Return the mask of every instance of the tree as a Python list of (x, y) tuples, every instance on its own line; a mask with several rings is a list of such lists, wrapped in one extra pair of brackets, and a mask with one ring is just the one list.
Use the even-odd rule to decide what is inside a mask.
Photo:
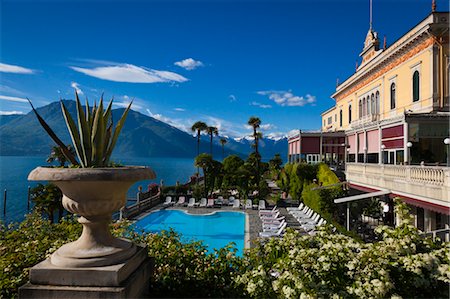
[(283, 162), (279, 153), (278, 153), (274, 155), (274, 157), (270, 160), (269, 161), (269, 166), (271, 170), (281, 170), (281, 165), (282, 167)]
[(35, 209), (46, 216), (51, 221), (49, 222), (54, 223), (54, 212), (58, 210), (58, 223), (62, 216), (64, 210), (62, 204), (62, 193), (59, 188), (55, 185), (50, 183), (46, 185), (39, 184), (35, 187), (31, 189), (30, 196), (31, 200), (35, 203)]
[[(52, 163), (56, 161), (58, 162), (60, 167), (64, 167), (65, 165), (68, 161), (62, 150), (60, 146), (54, 146), (53, 145), (52, 150), (46, 161), (48, 163)], [(68, 145), (67, 148), (71, 154), (75, 156), (76, 153), (71, 145)]]
[(230, 155), (223, 160), (223, 167), (224, 175), (223, 184), (224, 188), (230, 189), (231, 188), (235, 188), (238, 184), (238, 170), (244, 163), (244, 161), (239, 157), (235, 155)]
[(259, 139), (262, 138), (262, 133), (256, 130), (260, 127), (261, 121), (258, 117), (253, 116), (249, 118), (248, 123), (253, 129), (254, 145), (255, 151), (255, 155), (257, 159), (256, 164), (256, 183), (258, 190), (258, 194), (260, 194), (259, 189), (260, 174), (260, 170), (259, 163), (261, 159), (258, 148)]
[(225, 144), (227, 143), (227, 139), (223, 138), (220, 139), (220, 143), (222, 146), (222, 158), (223, 160), (225, 155), (224, 148)]
[[(200, 142), (201, 132), (202, 132), (206, 131), (207, 127), (208, 127), (206, 123), (199, 121), (198, 121), (192, 125), (191, 130), (192, 132), (196, 132), (197, 134), (197, 156), (201, 155), (200, 154)], [(199, 169), (197, 169), (197, 173), (199, 173)]]
[(255, 151), (257, 154), (259, 153), (258, 148), (258, 142), (261, 135), (258, 135), (257, 129), (260, 127), (261, 121), (258, 117), (255, 117), (253, 116), (249, 118), (248, 123), (253, 129), (253, 130), (254, 144)]
[(205, 197), (207, 197), (207, 186), (208, 188), (207, 179), (209, 179), (209, 174), (210, 174), (213, 162), (212, 156), (210, 154), (202, 153), (195, 158), (195, 166), (202, 168), (204, 176), (204, 187)]
[(212, 126), (208, 126), (206, 130), (206, 131), (210, 137), (210, 153), (212, 157), (213, 155), (213, 135), (218, 135), (218, 131), (217, 127)]

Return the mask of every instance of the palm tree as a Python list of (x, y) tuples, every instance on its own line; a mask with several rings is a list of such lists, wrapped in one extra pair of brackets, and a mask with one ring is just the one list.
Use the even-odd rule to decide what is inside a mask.
[[(49, 163), (53, 163), (54, 161), (58, 161), (60, 167), (64, 167), (67, 161), (68, 161), (62, 150), (60, 146), (53, 146), (50, 154), (47, 158), (46, 162)], [(75, 156), (75, 152), (72, 146), (68, 144), (67, 148), (70, 152), (72, 154)]]
[(220, 139), (220, 143), (222, 146), (222, 159), (224, 159), (224, 147), (227, 142), (227, 139), (223, 138)]
[[(191, 128), (192, 132), (196, 132), (197, 134), (197, 156), (199, 156), (200, 152), (200, 140), (201, 132), (206, 131), (207, 127), (208, 127), (206, 123), (199, 121), (197, 121), (197, 122), (193, 124)], [(197, 176), (199, 175), (199, 169), (197, 166)], [(197, 182), (198, 182), (198, 178), (197, 177)]]
[(248, 123), (253, 129), (254, 144), (256, 160), (256, 172), (257, 170), (256, 177), (256, 183), (258, 191), (258, 197), (260, 193), (259, 187), (260, 177), (260, 157), (258, 149), (258, 143), (260, 138), (262, 138), (262, 133), (256, 130), (260, 127), (261, 121), (258, 117), (253, 116), (249, 118)]
[(197, 134), (197, 157), (200, 153), (199, 154), (200, 149), (200, 138), (201, 132), (206, 131), (207, 127), (208, 127), (206, 123), (199, 121), (197, 121), (197, 122), (193, 124), (191, 128), (192, 132), (196, 132)]
[(195, 158), (195, 166), (200, 167), (203, 169), (204, 179), (204, 194), (206, 198), (207, 196), (207, 179), (210, 180), (209, 174), (210, 174), (213, 162), (212, 156), (208, 154), (204, 153), (202, 153)]
[(213, 135), (218, 135), (218, 131), (217, 127), (212, 126), (208, 126), (206, 130), (210, 137), (210, 153), (212, 157), (213, 155)]
[(255, 141), (254, 145), (256, 154), (259, 154), (258, 148), (258, 144), (259, 138), (257, 130), (260, 127), (261, 121), (258, 117), (256, 117), (253, 116), (249, 118), (248, 123), (253, 129), (253, 136)]

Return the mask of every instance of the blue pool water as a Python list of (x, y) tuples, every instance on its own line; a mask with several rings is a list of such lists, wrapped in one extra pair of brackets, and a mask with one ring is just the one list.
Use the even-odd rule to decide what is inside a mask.
[(203, 242), (207, 247), (209, 252), (213, 252), (214, 248), (218, 249), (223, 247), (233, 241), (236, 245), (238, 256), (242, 256), (244, 247), (245, 229), (245, 214), (240, 212), (214, 212), (210, 214), (196, 215), (188, 214), (184, 211), (178, 210), (159, 210), (152, 213), (141, 219), (136, 222), (136, 227), (138, 230), (142, 229), (147, 232), (158, 233), (164, 230), (168, 230), (171, 228), (182, 235), (182, 242), (188, 242), (194, 240)]

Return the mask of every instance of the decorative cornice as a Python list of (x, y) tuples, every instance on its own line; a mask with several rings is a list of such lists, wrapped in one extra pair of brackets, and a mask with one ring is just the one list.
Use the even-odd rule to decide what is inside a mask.
[[(362, 77), (353, 83), (350, 88), (346, 88), (346, 91), (334, 96), (337, 102), (358, 90), (377, 79), (386, 73), (404, 62), (425, 49), (436, 43), (432, 37), (428, 37), (418, 45), (410, 50), (409, 51), (385, 66), (381, 68), (382, 62), (376, 67), (368, 72)], [(377, 67), (379, 70), (376, 71)]]

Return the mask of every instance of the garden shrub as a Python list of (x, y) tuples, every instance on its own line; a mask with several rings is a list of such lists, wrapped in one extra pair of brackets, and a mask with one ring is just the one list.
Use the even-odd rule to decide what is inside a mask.
[[(413, 225), (411, 216), (403, 203), (396, 204), (396, 212), (403, 221), (395, 230), (384, 225), (376, 228), (381, 240), (373, 243), (364, 243), (347, 236), (334, 232), (330, 226), (322, 226), (313, 237), (290, 230), (282, 237), (257, 242), (242, 258), (235, 255), (236, 250), (230, 245), (209, 255), (201, 242), (182, 243), (178, 234), (172, 231), (156, 234), (144, 234), (131, 230), (129, 221), (116, 222), (110, 227), (115, 236), (126, 236), (136, 242), (148, 244), (149, 256), (155, 257), (155, 269), (151, 283), (151, 297), (222, 297), (283, 298), (385, 298), (400, 296), (407, 298), (448, 298), (450, 278), (450, 243), (433, 242), (419, 233)], [(65, 218), (58, 224), (53, 224), (34, 213), (18, 226), (0, 226), (0, 266), (3, 270), (0, 274), (0, 298), (13, 298), (17, 296), (17, 288), (28, 280), (28, 269), (46, 257), (64, 243), (78, 238), (82, 228), (73, 217)]]

